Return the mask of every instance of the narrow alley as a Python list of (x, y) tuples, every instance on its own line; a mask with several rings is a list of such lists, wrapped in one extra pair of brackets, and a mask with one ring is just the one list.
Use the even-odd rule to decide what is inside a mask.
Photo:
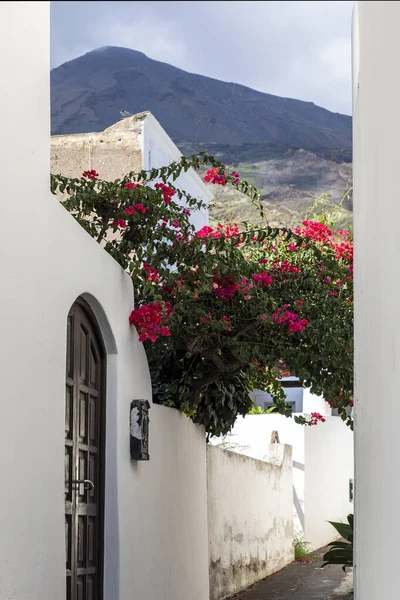
[(346, 575), (339, 565), (329, 565), (321, 569), (322, 561), (322, 556), (326, 548), (315, 551), (313, 562), (294, 562), (276, 574), (272, 575), (241, 592), (232, 596), (229, 600), (348, 600), (353, 600), (352, 585), (353, 586), (351, 569)]

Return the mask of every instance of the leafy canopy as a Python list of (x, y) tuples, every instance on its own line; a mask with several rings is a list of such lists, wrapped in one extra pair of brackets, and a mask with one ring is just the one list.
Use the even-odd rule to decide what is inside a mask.
[[(352, 241), (349, 231), (334, 231), (326, 219), (304, 221), (302, 227), (294, 230), (228, 222), (195, 231), (190, 219), (191, 214), (206, 207), (203, 201), (192, 197), (176, 185), (179, 175), (190, 168), (198, 169), (210, 164), (205, 180), (216, 185), (231, 185), (245, 194), (262, 213), (262, 202), (257, 190), (212, 157), (201, 153), (159, 169), (130, 173), (123, 180), (103, 181), (95, 171), (85, 171), (80, 178), (69, 178), (59, 175), (51, 175), (51, 191), (58, 194), (63, 205), (78, 221), (133, 278), (136, 304), (129, 318), (146, 350), (152, 379), (154, 401), (178, 408), (214, 435), (228, 432), (237, 416), (247, 414), (252, 406), (248, 391), (261, 388), (272, 395), (278, 412), (289, 416), (291, 411), (279, 378), (290, 373), (296, 375), (311, 392), (323, 396), (351, 427), (352, 423), (346, 411), (353, 397), (353, 312)], [(324, 419), (314, 412), (310, 421), (296, 416), (297, 421), (311, 425)]]

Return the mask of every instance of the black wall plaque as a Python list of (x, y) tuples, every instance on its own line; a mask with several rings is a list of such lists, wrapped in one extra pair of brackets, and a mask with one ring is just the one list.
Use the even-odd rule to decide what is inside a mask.
[(149, 452), (148, 448), (149, 434), (149, 419), (148, 412), (150, 405), (147, 400), (133, 400), (130, 405), (130, 451), (131, 459), (136, 460), (149, 460)]

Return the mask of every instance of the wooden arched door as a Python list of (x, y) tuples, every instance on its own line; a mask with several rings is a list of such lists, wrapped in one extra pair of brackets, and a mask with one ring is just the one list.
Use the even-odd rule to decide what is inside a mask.
[(102, 342), (87, 308), (83, 303), (75, 302), (68, 316), (67, 332), (66, 385), (65, 420), (65, 534), (66, 556), (66, 600), (103, 600), (103, 532), (105, 425), (104, 427), (105, 407), (105, 356), (103, 351)]

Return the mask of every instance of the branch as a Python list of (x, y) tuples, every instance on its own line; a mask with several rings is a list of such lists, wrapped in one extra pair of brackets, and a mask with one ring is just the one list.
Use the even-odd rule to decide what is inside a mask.
[(254, 329), (258, 327), (262, 323), (258, 320), (252, 320), (239, 331), (233, 335), (228, 339), (234, 339), (249, 331)]
[(215, 381), (226, 373), (237, 370), (244, 365), (243, 361), (236, 359), (226, 362), (225, 363), (218, 353), (218, 348), (212, 348), (214, 349), (205, 350), (201, 353), (205, 358), (209, 358), (214, 364), (216, 368), (207, 373), (205, 376), (200, 379), (192, 379), (191, 387), (196, 390), (199, 390), (204, 387)]

